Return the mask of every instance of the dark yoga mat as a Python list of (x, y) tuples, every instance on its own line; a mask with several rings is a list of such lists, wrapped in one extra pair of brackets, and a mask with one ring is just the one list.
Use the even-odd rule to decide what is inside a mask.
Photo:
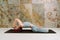
[(56, 32), (50, 29), (49, 28), (49, 32), (34, 32), (31, 30), (21, 30), (23, 31), (11, 29), (5, 32), (6, 33), (56, 33)]

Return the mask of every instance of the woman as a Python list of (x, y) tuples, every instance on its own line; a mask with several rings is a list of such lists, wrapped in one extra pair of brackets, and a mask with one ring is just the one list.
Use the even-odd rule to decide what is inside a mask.
[(48, 32), (48, 30), (47, 29), (43, 29), (38, 27), (37, 26), (32, 24), (29, 22), (23, 22), (20, 20), (16, 18), (13, 24), (13, 28), (16, 30), (20, 29), (18, 28), (27, 27), (25, 28), (30, 27), (31, 28), (33, 32)]

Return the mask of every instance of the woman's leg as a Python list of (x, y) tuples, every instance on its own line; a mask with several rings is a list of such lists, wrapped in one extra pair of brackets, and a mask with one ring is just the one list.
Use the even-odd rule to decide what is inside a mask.
[(39, 28), (38, 26), (34, 25), (32, 25), (32, 31), (35, 32), (48, 32), (50, 30), (43, 28)]
[(49, 30), (45, 28), (38, 28), (38, 32), (48, 32)]
[(42, 28), (36, 27), (38, 26), (33, 26), (32, 29), (33, 32), (48, 32), (48, 29)]
[(16, 29), (20, 29), (18, 28), (23, 27), (23, 24), (21, 20), (17, 19), (15, 19), (13, 23), (13, 28)]

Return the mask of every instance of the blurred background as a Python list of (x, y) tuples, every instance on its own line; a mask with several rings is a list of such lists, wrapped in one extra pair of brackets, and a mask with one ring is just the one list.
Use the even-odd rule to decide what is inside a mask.
[(60, 26), (60, 0), (52, 0), (54, 1), (50, 0), (49, 1), (47, 0), (0, 0), (0, 28), (9, 28), (13, 26), (12, 24), (13, 24), (15, 18), (19, 18), (22, 22), (26, 22), (24, 21), (30, 22), (35, 25), (38, 25), (40, 28), (40, 26), (44, 27), (48, 28), (46, 27), (51, 28), (59, 28)]

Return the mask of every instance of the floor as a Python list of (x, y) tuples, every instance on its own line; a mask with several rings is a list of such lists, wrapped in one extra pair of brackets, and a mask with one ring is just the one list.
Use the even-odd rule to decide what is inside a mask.
[[(12, 40), (13, 39), (13, 40), (60, 40), (60, 28), (48, 28), (48, 29), (51, 29), (54, 30), (56, 32), (56, 34), (42, 34), (42, 33), (37, 34), (37, 33), (3, 33), (12, 28), (0, 28), (0, 40)], [(46, 29), (47, 29), (47, 28)]]

